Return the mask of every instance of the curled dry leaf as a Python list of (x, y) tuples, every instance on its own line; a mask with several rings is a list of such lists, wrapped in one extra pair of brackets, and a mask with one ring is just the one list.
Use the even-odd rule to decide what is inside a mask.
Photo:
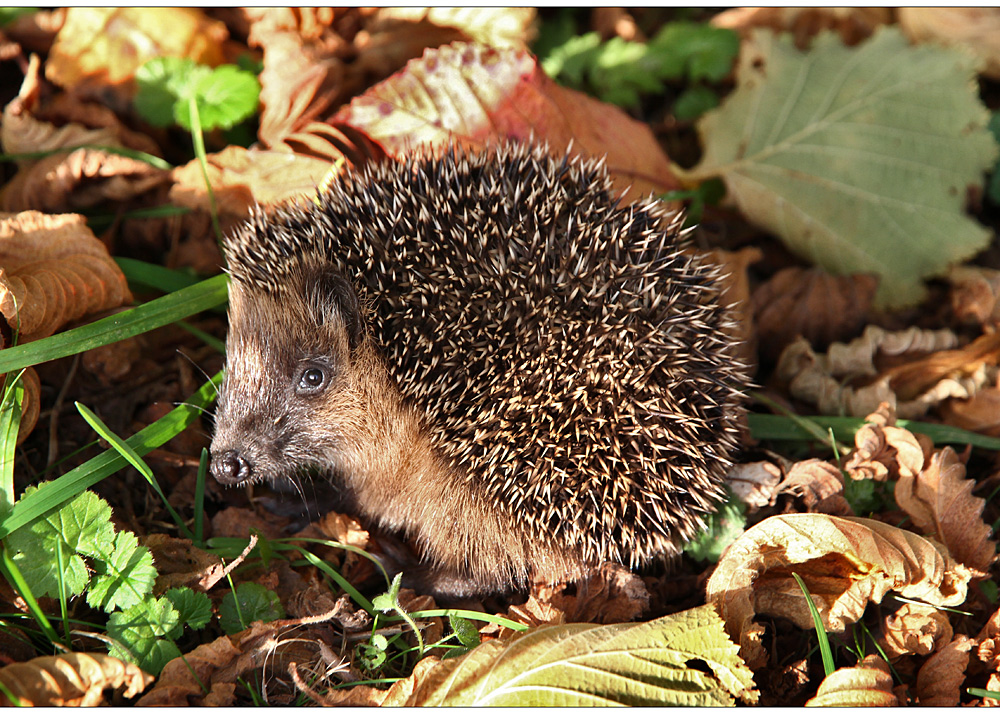
[(746, 37), (753, 28), (769, 28), (777, 32), (792, 32), (797, 47), (804, 49), (815, 35), (824, 30), (835, 30), (845, 44), (853, 45), (869, 37), (878, 26), (893, 22), (889, 8), (867, 7), (855, 8), (816, 7), (743, 7), (727, 10), (713, 17), (711, 21), (712, 26), (736, 30)]
[[(135, 697), (155, 679), (133, 664), (102, 654), (67, 653), (62, 655), (38, 657), (28, 661), (12, 664), (0, 669), (0, 682), (4, 686), (0, 698), (0, 706), (59, 706), (90, 707), (104, 704), (103, 689), (123, 689), (122, 695), (127, 698)], [(6, 696), (8, 692), (14, 697), (13, 701)]]
[(19, 330), (21, 343), (49, 335), (67, 323), (94, 312), (120, 306), (132, 300), (124, 275), (108, 254), (106, 248), (91, 232), (81, 215), (48, 215), (32, 211), (15, 214), (0, 213), (0, 289), (0, 311), (12, 327)]
[(926, 535), (932, 536), (945, 545), (955, 559), (972, 569), (985, 574), (996, 555), (996, 545), (990, 538), (993, 530), (981, 518), (986, 501), (971, 494), (976, 481), (966, 478), (966, 468), (952, 448), (947, 447), (934, 454), (924, 469), (916, 473), (901, 473), (894, 492), (897, 504), (912, 518), (914, 525)]
[[(270, 206), (293, 198), (315, 193), (332, 167), (328, 161), (286, 152), (250, 150), (233, 145), (220, 152), (207, 156), (208, 176), (214, 192), (221, 224), (224, 231), (246, 218), (254, 205)], [(204, 176), (197, 160), (172, 170), (173, 185), (168, 197), (171, 203), (208, 213), (209, 205)]]
[(759, 641), (764, 627), (751, 621), (757, 613), (786, 617), (801, 628), (812, 628), (812, 618), (804, 597), (791, 573), (796, 572), (803, 578), (827, 630), (842, 633), (847, 623), (857, 621), (869, 602), (880, 602), (889, 590), (932, 604), (954, 606), (964, 602), (971, 573), (931, 542), (911, 532), (868, 519), (835, 517), (818, 514), (794, 514), (770, 517), (747, 531), (728, 547), (707, 584), (707, 600), (718, 607), (731, 637), (740, 643), (742, 656), (753, 670), (764, 666), (767, 656)]
[(954, 640), (930, 656), (917, 673), (916, 686), (916, 694), (919, 705), (927, 707), (936, 706), (947, 706), (954, 707), (958, 705), (965, 677), (965, 672), (969, 659), (969, 652), (975, 641), (959, 633)]
[(781, 480), (781, 468), (771, 463), (762, 461), (757, 462), (734, 465), (726, 475), (726, 483), (737, 497), (748, 506), (759, 508), (766, 506), (773, 501), (778, 485)]
[(892, 688), (893, 680), (887, 665), (879, 656), (870, 654), (856, 666), (840, 668), (823, 679), (815, 696), (805, 704), (810, 707), (883, 706), (898, 706), (899, 702)]
[(898, 21), (903, 31), (910, 40), (916, 43), (928, 41), (960, 46), (966, 52), (971, 51), (983, 61), (982, 73), (993, 79), (1000, 79), (1000, 9), (988, 7), (914, 7), (898, 9)]
[(159, 594), (173, 587), (187, 587), (207, 592), (221, 577), (224, 564), (219, 557), (201, 550), (194, 546), (190, 540), (171, 537), (165, 534), (154, 533), (140, 537), (140, 543), (151, 551), (159, 574), (156, 583), (156, 590)]
[(215, 706), (230, 706), (234, 703), (235, 678), (244, 672), (247, 664), (240, 662), (241, 652), (233, 643), (230, 637), (223, 636), (212, 642), (204, 644), (166, 664), (152, 689), (137, 701), (137, 706), (189, 706), (205, 703), (209, 698)]
[[(560, 624), (566, 622), (607, 624), (633, 621), (648, 608), (650, 596), (641, 578), (630, 570), (614, 563), (604, 563), (601, 567), (591, 573), (587, 579), (575, 582), (571, 589), (567, 583), (555, 583), (533, 582), (528, 601), (523, 604), (511, 606), (507, 614), (508, 619), (533, 626), (544, 624)], [(490, 623), (481, 629), (482, 633), (487, 634), (501, 630), (500, 626)]]
[(455, 43), (427, 51), (420, 59), (409, 62), (405, 69), (365, 92), (336, 114), (334, 119), (364, 131), (393, 157), (404, 157), (423, 144), (439, 152), (452, 143), (474, 149), (486, 146), (503, 138), (524, 139), (530, 137), (548, 143), (555, 154), (572, 147), (574, 154), (604, 157), (616, 187), (633, 199), (679, 187), (663, 152), (648, 126), (632, 119), (621, 110), (555, 84), (527, 51), (501, 50), (473, 44)]
[(947, 276), (951, 286), (950, 294), (952, 310), (956, 318), (964, 324), (993, 325), (1000, 324), (1000, 271), (994, 269), (969, 265), (953, 267)]
[[(46, 64), (46, 77), (56, 84), (75, 92), (88, 91), (107, 92), (110, 85), (125, 85), (143, 63), (152, 58), (164, 56), (188, 57), (202, 64), (217, 65), (223, 60), (222, 45), (228, 37), (228, 31), (223, 23), (209, 19), (201, 9), (160, 7), (122, 8), (72, 7), (67, 13), (65, 21), (56, 38)], [(129, 99), (132, 90), (129, 86), (124, 98)]]
[(775, 495), (782, 493), (788, 493), (802, 498), (807, 511), (839, 516), (850, 516), (855, 515), (844, 496), (844, 477), (839, 468), (827, 462), (817, 459), (810, 459), (793, 465), (779, 485)]
[(917, 437), (909, 431), (892, 425), (895, 421), (894, 409), (889, 420), (882, 421), (885, 412), (882, 408), (891, 409), (887, 403), (882, 403), (877, 411), (867, 417), (868, 423), (864, 424), (855, 434), (855, 450), (851, 455), (844, 468), (851, 477), (857, 480), (870, 479), (878, 481), (897, 480), (903, 475), (912, 477), (924, 468), (925, 460), (925, 451)]
[(902, 418), (919, 418), (933, 406), (951, 397), (968, 398), (990, 383), (996, 371), (994, 367), (1000, 357), (1000, 334), (987, 334), (961, 349), (950, 349), (958, 344), (957, 337), (949, 330), (930, 331), (913, 328), (900, 332), (888, 332), (870, 324), (862, 336), (846, 344), (834, 342), (825, 354), (817, 354), (805, 339), (796, 340), (782, 352), (775, 375), (787, 385), (791, 396), (816, 406), (820, 413), (862, 416), (872, 411), (883, 401), (891, 403)]
[(410, 23), (426, 23), (437, 26), (454, 28), (460, 31), (465, 38), (476, 43), (497, 48), (512, 48), (523, 50), (534, 38), (535, 32), (533, 27), (537, 12), (532, 7), (394, 7), (379, 9), (373, 17), (372, 25), (369, 29), (374, 36), (378, 22), (403, 21)]
[(964, 429), (991, 436), (1000, 436), (1000, 389), (991, 387), (979, 391), (969, 399), (952, 399), (943, 403), (939, 409), (939, 413), (943, 422)]
[(831, 343), (855, 336), (865, 323), (878, 286), (877, 276), (862, 274), (833, 276), (818, 268), (791, 267), (781, 270), (754, 291), (752, 301), (759, 342), (767, 359), (776, 359), (784, 348), (799, 336), (806, 338), (813, 347), (824, 350)]
[(928, 655), (952, 641), (953, 630), (947, 614), (941, 610), (924, 604), (906, 602), (900, 604), (898, 608), (883, 618), (881, 635), (879, 640), (888, 657), (893, 659), (905, 655)]

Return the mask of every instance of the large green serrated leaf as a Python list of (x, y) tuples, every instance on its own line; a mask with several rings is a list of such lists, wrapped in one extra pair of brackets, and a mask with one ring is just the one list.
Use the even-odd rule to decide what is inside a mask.
[(603, 626), (584, 624), (539, 627), (517, 635), (505, 642), (489, 641), (459, 659), (445, 660), (421, 677), (405, 705), (412, 706), (543, 706), (676, 705), (707, 706), (732, 705), (736, 696), (754, 700), (752, 674), (738, 656), (738, 648), (726, 637), (722, 622), (712, 606), (705, 606), (645, 623), (629, 623)]
[(997, 146), (986, 127), (990, 116), (976, 95), (975, 59), (957, 50), (928, 45), (911, 47), (898, 31), (886, 27), (864, 44), (848, 49), (832, 33), (817, 36), (809, 53), (795, 50), (791, 37), (757, 31), (744, 46), (737, 71), (737, 88), (718, 109), (706, 114), (698, 125), (705, 150), (703, 161), (689, 175), (693, 180), (722, 177), (734, 202), (749, 220), (778, 235), (793, 250), (833, 273), (874, 272), (881, 276), (877, 302), (886, 308), (915, 303), (923, 296), (922, 278), (943, 273), (950, 263), (969, 257), (987, 244), (991, 233), (963, 213), (968, 187), (982, 185), (983, 175), (997, 158)]

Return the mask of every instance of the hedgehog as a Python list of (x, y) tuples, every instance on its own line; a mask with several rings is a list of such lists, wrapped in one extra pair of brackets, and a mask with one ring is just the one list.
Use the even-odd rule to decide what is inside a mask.
[(300, 473), (330, 477), (351, 509), (369, 524), (398, 532), (417, 546), (430, 582), (461, 595), (515, 590), (531, 580), (574, 581), (607, 560), (633, 568), (676, 555), (724, 495), (723, 481), (738, 445), (748, 375), (731, 336), (732, 313), (721, 297), (720, 270), (690, 251), (680, 212), (669, 213), (654, 199), (628, 204), (615, 192), (604, 161), (552, 154), (544, 145), (508, 142), (475, 152), (455, 148), (362, 168), (325, 188), (313, 199), (260, 210), (223, 242), (231, 278), (226, 370), (211, 448), (213, 477), (226, 486), (264, 481), (298, 485)]

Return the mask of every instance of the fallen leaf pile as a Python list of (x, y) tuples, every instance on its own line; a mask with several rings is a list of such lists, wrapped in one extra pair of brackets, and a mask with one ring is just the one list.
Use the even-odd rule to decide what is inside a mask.
[[(18, 430), (0, 428), (0, 556), (44, 531), (70, 560), (77, 596), (26, 598), (14, 569), (0, 566), (0, 705), (93, 706), (131, 699), (141, 706), (323, 705), (328, 706), (539, 706), (630, 705), (998, 706), (1000, 693), (1000, 593), (996, 587), (1000, 476), (1000, 252), (995, 248), (1000, 198), (1000, 11), (988, 8), (594, 8), (72, 8), (0, 11), (0, 150), (0, 358), (8, 359), (5, 393), (19, 373), (23, 392)], [(199, 415), (182, 433), (165, 431), (209, 376), (224, 368), (225, 311), (210, 310), (77, 354), (50, 359), (49, 346), (76, 339), (96, 319), (116, 330), (123, 312), (221, 272), (219, 238), (255, 212), (289, 201), (307, 202), (346, 174), (375, 164), (525, 141), (543, 143), (552, 154), (603, 159), (622, 205), (656, 195), (667, 212), (686, 207), (692, 228), (682, 249), (714, 263), (733, 319), (719, 330), (755, 373), (746, 430), (727, 477), (731, 497), (679, 557), (636, 570), (605, 562), (576, 582), (532, 582), (521, 591), (438, 601), (422, 589), (422, 571), (395, 582), (394, 573), (421, 561), (420, 544), (340, 509), (324, 478), (298, 478), (288, 488), (226, 489), (205, 473), (212, 414)], [(188, 130), (198, 98), (178, 75), (149, 79), (173, 61), (200, 77), (238, 75), (252, 89), (240, 118)], [(89, 529), (55, 508), (85, 486), (123, 560), (85, 551)], [(132, 605), (100, 610), (95, 593), (153, 603), (162, 619), (149, 624)], [(595, 77), (611, 87), (627, 76), (628, 110), (599, 100)], [(29, 575), (46, 572), (48, 595), (58, 592), (54, 570), (19, 552), (12, 562)], [(222, 81), (205, 101), (221, 117), (238, 92)], [(141, 570), (148, 596), (106, 584)], [(75, 404), (89, 405), (106, 431), (79, 418)], [(835, 667), (826, 672), (817, 639), (830, 643)], [(0, 427), (17, 413), (0, 406)]]

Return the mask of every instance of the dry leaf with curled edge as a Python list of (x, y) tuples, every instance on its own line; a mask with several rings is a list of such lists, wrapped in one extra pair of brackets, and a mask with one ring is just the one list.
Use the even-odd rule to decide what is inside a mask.
[(939, 414), (943, 422), (960, 428), (990, 436), (1000, 436), (1000, 389), (991, 387), (980, 391), (968, 399), (952, 399), (945, 402), (939, 407)]
[(120, 306), (133, 301), (125, 278), (103, 244), (91, 232), (82, 216), (74, 214), (51, 215), (28, 211), (17, 214), (0, 213), (0, 289), (0, 311), (11, 326), (19, 331), (21, 343), (50, 335), (67, 323), (94, 312)]
[(880, 602), (889, 591), (934, 605), (957, 606), (965, 600), (971, 573), (934, 543), (911, 532), (869, 519), (836, 517), (819, 514), (792, 514), (770, 517), (745, 532), (727, 548), (707, 584), (707, 600), (718, 607), (731, 637), (740, 643), (742, 656), (752, 670), (761, 668), (768, 658), (760, 642), (764, 627), (752, 621), (757, 613), (785, 617), (803, 629), (812, 628), (812, 617), (802, 592), (790, 573), (797, 572), (805, 582), (827, 631), (840, 632), (862, 615), (868, 602)]
[(969, 568), (985, 574), (996, 555), (996, 545), (990, 538), (993, 529), (981, 518), (986, 501), (971, 494), (976, 481), (966, 478), (966, 468), (952, 448), (946, 447), (934, 455), (924, 469), (917, 473), (901, 473), (894, 492), (897, 505), (912, 518), (914, 525), (926, 535), (932, 536), (945, 545), (952, 556)]
[(712, 26), (735, 30), (746, 38), (753, 28), (768, 28), (778, 32), (791, 32), (799, 49), (805, 48), (814, 36), (824, 30), (835, 30), (845, 44), (853, 45), (869, 37), (877, 27), (892, 22), (891, 12), (888, 8), (868, 7), (841, 8), (837, 7), (738, 7), (716, 14), (710, 22)]
[(456, 28), (470, 41), (495, 48), (505, 48), (526, 49), (528, 43), (534, 39), (535, 32), (533, 26), (537, 13), (536, 8), (526, 7), (388, 7), (379, 9), (374, 15), (371, 29), (373, 35), (377, 32), (377, 23), (387, 21), (404, 21), (410, 23), (426, 23), (437, 26)]
[(875, 410), (880, 402), (889, 402), (902, 418), (920, 418), (932, 407), (949, 398), (968, 398), (995, 380), (1000, 352), (1000, 333), (984, 335), (968, 345), (957, 349), (958, 337), (949, 330), (929, 331), (914, 327), (900, 332), (889, 332), (870, 324), (861, 336), (847, 344), (833, 343), (825, 354), (818, 353), (803, 339), (796, 340), (783, 351), (775, 371), (776, 378), (786, 384), (792, 397), (816, 406), (820, 414), (862, 416)]
[(1000, 152), (987, 126), (990, 114), (979, 98), (975, 83), (975, 58), (950, 48), (927, 45), (912, 47), (896, 28), (880, 27), (870, 39), (850, 49), (831, 33), (818, 34), (807, 53), (796, 50), (790, 37), (756, 29), (743, 43), (736, 71), (736, 88), (718, 107), (702, 116), (697, 125), (705, 151), (701, 162), (684, 177), (691, 182), (721, 177), (728, 190), (727, 197), (750, 222), (777, 235), (793, 252), (834, 274), (873, 273), (881, 276), (875, 305), (888, 308), (916, 304), (925, 294), (922, 279), (944, 273), (950, 265), (971, 256), (989, 244), (990, 231), (965, 213), (967, 194), (971, 187), (980, 187)]
[(223, 61), (222, 46), (229, 33), (224, 23), (211, 19), (199, 8), (142, 7), (124, 8), (71, 7), (67, 13), (65, 21), (56, 38), (46, 63), (46, 77), (55, 84), (76, 92), (91, 90), (107, 92), (110, 85), (125, 85), (125, 100), (131, 96), (132, 88), (127, 84), (139, 66), (150, 59), (163, 56), (189, 57), (197, 62), (215, 66)]
[[(733, 704), (737, 697), (749, 703), (756, 700), (752, 676), (737, 654), (737, 648), (725, 635), (722, 622), (712, 606), (704, 606), (643, 623), (546, 625), (521, 632), (504, 641), (489, 640), (463, 656), (418, 668), (412, 677), (394, 684), (382, 706), (522, 706), (669, 705), (716, 706)], [(695, 659), (700, 666), (690, 666)]]
[(775, 494), (788, 493), (802, 498), (807, 511), (840, 516), (851, 516), (855, 514), (844, 496), (844, 477), (839, 468), (819, 459), (809, 459), (794, 464), (779, 485)]
[[(92, 707), (104, 704), (103, 689), (123, 689), (122, 696), (130, 699), (142, 691), (155, 679), (134, 665), (103, 654), (66, 653), (61, 655), (38, 657), (28, 661), (8, 665), (0, 669), (0, 706), (52, 707), (57, 706)], [(14, 696), (13, 700), (8, 698), (7, 693)]]
[(895, 413), (887, 403), (882, 403), (877, 411), (866, 417), (866, 422), (855, 434), (855, 449), (844, 467), (849, 476), (857, 480), (870, 479), (878, 481), (895, 481), (903, 475), (914, 476), (924, 468), (926, 457), (922, 444), (914, 434), (905, 429), (893, 426), (895, 422)]
[(555, 155), (571, 147), (574, 154), (606, 158), (606, 163), (617, 190), (627, 190), (630, 200), (679, 187), (665, 156), (648, 125), (634, 120), (621, 110), (560, 86), (546, 76), (534, 57), (526, 51), (492, 48), (473, 44), (457, 43), (426, 51), (420, 59), (410, 61), (403, 70), (365, 92), (336, 114), (334, 120), (363, 131), (394, 157), (405, 157), (423, 144), (439, 153), (452, 143), (474, 150), (505, 139), (546, 141)]
[(1000, 324), (1000, 271), (994, 269), (970, 265), (953, 267), (947, 276), (951, 286), (950, 298), (954, 315), (962, 324), (995, 325)]
[(765, 506), (772, 502), (782, 475), (780, 468), (772, 463), (762, 461), (734, 465), (726, 475), (726, 483), (740, 501), (751, 507), (760, 508)]
[[(208, 177), (214, 192), (220, 219), (224, 231), (236, 223), (245, 220), (254, 205), (268, 206), (290, 199), (314, 194), (332, 168), (329, 161), (287, 152), (246, 149), (231, 144), (221, 152), (207, 156)], [(207, 213), (210, 206), (199, 161), (194, 160), (172, 171), (173, 184), (168, 197), (171, 203)]]
[(899, 706), (899, 702), (892, 689), (893, 681), (888, 665), (877, 654), (871, 654), (854, 667), (844, 667), (836, 670), (822, 680), (815, 696), (805, 703), (807, 707), (836, 707), (865, 706), (869, 707), (884, 706), (890, 707)]
[(883, 618), (879, 641), (890, 660), (905, 655), (928, 655), (952, 641), (953, 630), (947, 614), (939, 609), (918, 603), (903, 602), (895, 611), (888, 614)]
[(825, 349), (830, 343), (855, 336), (865, 323), (877, 289), (878, 280), (875, 276), (861, 274), (834, 276), (816, 268), (789, 267), (778, 272), (753, 292), (752, 303), (759, 342), (765, 355), (770, 359), (776, 359), (784, 348), (798, 337), (805, 337), (814, 348)]
[(922, 707), (945, 706), (956, 707), (960, 702), (960, 697), (965, 681), (965, 672), (969, 659), (969, 652), (975, 641), (971, 639), (959, 633), (954, 640), (930, 656), (917, 673), (916, 688), (917, 703)]
[(970, 51), (983, 61), (982, 74), (993, 79), (1000, 79), (1000, 10), (994, 7), (900, 7), (897, 11), (898, 22), (905, 35), (914, 43), (931, 42), (960, 46), (963, 51)]

